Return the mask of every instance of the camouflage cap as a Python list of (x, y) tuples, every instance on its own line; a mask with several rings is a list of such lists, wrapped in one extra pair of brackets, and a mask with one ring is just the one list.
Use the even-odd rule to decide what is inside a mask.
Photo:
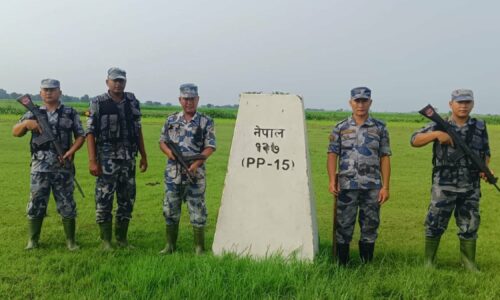
[(126, 71), (116, 67), (113, 67), (108, 70), (108, 79), (114, 80), (119, 79), (126, 80)]
[(370, 99), (371, 97), (371, 91), (369, 88), (365, 87), (356, 87), (351, 90), (351, 99), (355, 100), (356, 99)]
[(473, 93), (472, 90), (468, 89), (457, 89), (453, 91), (452, 90), (451, 96), (453, 101), (474, 101)]
[(195, 84), (191, 83), (185, 83), (180, 86), (180, 97), (185, 98), (193, 98), (198, 96), (198, 88)]
[(41, 82), (41, 88), (60, 88), (60, 82), (58, 80), (54, 79), (43, 79)]

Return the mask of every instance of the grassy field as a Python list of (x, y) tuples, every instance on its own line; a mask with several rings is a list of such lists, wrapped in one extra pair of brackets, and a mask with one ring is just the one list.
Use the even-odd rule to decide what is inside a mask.
[[(423, 236), (423, 222), (429, 199), (431, 163), (430, 148), (414, 149), (409, 146), (410, 134), (423, 124), (412, 121), (388, 123), (393, 151), (391, 198), (382, 210), (382, 222), (373, 265), (360, 266), (356, 245), (352, 252), (353, 264), (347, 268), (337, 268), (331, 261), (332, 200), (327, 191), (325, 163), (329, 131), (336, 120), (307, 122), (320, 238), (320, 252), (314, 263), (286, 262), (276, 257), (260, 261), (230, 256), (216, 257), (209, 253), (202, 257), (193, 256), (192, 235), (186, 207), (183, 207), (178, 253), (171, 256), (160, 256), (156, 253), (164, 246), (164, 223), (162, 212), (164, 158), (158, 148), (157, 142), (163, 118), (148, 117), (143, 120), (144, 132), (149, 159), (149, 171), (137, 175), (138, 195), (129, 237), (137, 250), (118, 250), (108, 254), (99, 251), (98, 229), (94, 220), (94, 178), (88, 174), (86, 148), (82, 149), (76, 160), (79, 180), (86, 194), (84, 200), (75, 192), (78, 205), (77, 237), (82, 249), (76, 253), (69, 253), (65, 248), (63, 229), (52, 198), (42, 232), (41, 249), (29, 253), (23, 250), (27, 239), (25, 209), (29, 194), (29, 138), (12, 138), (11, 127), (20, 116), (0, 114), (0, 167), (0, 189), (2, 193), (2, 210), (0, 220), (0, 298), (80, 299), (127, 298), (255, 299), (269, 298), (328, 299), (381, 298), (500, 299), (500, 245), (499, 232), (500, 194), (488, 185), (484, 184), (481, 208), (482, 217), (477, 259), (482, 271), (479, 275), (466, 273), (459, 264), (458, 241), (453, 219), (443, 239), (438, 255), (438, 269), (430, 271), (422, 268)], [(221, 197), (234, 124), (234, 119), (216, 119), (218, 149), (208, 162), (207, 200), (209, 213), (207, 244), (211, 246)], [(497, 151), (500, 147), (500, 125), (490, 125), (489, 130), (493, 152), (492, 168), (500, 173), (500, 158)]]

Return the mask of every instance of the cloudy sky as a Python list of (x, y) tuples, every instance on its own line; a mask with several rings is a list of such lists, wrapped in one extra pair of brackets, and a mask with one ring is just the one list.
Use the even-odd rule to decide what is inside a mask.
[(96, 95), (105, 91), (104, 81), (108, 67), (119, 66), (128, 72), (128, 88), (140, 99), (175, 103), (180, 83), (197, 82), (204, 103), (221, 104), (237, 104), (239, 93), (246, 91), (283, 91), (303, 95), (306, 107), (330, 109), (348, 108), (349, 91), (353, 86), (365, 85), (373, 89), (374, 111), (415, 111), (431, 102), (444, 112), (451, 90), (462, 87), (473, 89), (476, 97), (476, 112), (500, 114), (500, 23), (499, 19), (500, 1), (444, 0), (436, 1), (392, 0), (368, 1), (342, 0), (280, 1), (276, 0), (230, 1), (91, 0), (81, 1), (47, 0), (1, 1), (0, 87), (9, 91), (37, 93), (41, 78), (51, 77), (61, 80), (63, 92), (73, 96)]

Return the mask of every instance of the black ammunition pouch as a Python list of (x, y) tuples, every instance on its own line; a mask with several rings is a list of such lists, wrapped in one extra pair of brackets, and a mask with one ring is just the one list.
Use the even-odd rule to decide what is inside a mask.
[(128, 98), (129, 94), (126, 94), (125, 105), (124, 103), (125, 113), (125, 121), (127, 133), (127, 140), (123, 140), (124, 138), (122, 134), (122, 118), (120, 115), (118, 106), (112, 99), (98, 100), (98, 112), (96, 117), (95, 132), (95, 136), (97, 144), (109, 143), (116, 144), (119, 142), (127, 142), (132, 147), (136, 149), (138, 144), (138, 130), (135, 125), (135, 121), (138, 116), (133, 113), (131, 105), (131, 99)]
[(99, 107), (98, 109), (99, 113), (97, 117), (98, 119), (96, 131), (98, 133), (96, 137), (98, 143), (115, 143), (120, 140), (121, 134), (121, 120), (118, 107), (111, 99), (99, 102)]

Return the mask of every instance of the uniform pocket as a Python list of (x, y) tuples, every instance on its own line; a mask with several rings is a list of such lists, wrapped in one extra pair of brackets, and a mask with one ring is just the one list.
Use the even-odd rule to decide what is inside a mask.
[(111, 132), (115, 132), (119, 130), (118, 117), (119, 116), (114, 114), (112, 115), (108, 115), (109, 117), (109, 127)]
[(177, 143), (179, 142), (180, 131), (180, 127), (179, 124), (172, 124), (168, 126), (167, 134), (169, 138), (172, 142)]
[(354, 145), (356, 142), (356, 135), (355, 133), (352, 133), (348, 134), (342, 134), (341, 137), (341, 145), (343, 149), (352, 149)]
[(378, 150), (380, 146), (380, 136), (376, 133), (374, 133), (368, 132), (365, 137), (365, 143), (366, 145), (369, 149), (378, 151)]
[(61, 118), (59, 121), (59, 126), (64, 129), (71, 129), (73, 125), (73, 121), (71, 119), (67, 118)]

